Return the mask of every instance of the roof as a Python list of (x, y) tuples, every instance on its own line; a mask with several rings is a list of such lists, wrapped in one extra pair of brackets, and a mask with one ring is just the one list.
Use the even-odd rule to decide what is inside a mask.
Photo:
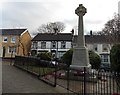
[[(33, 41), (72, 41), (72, 39), (73, 35), (70, 33), (60, 33), (56, 35), (52, 33), (40, 33), (36, 35), (32, 40)], [(100, 44), (109, 43), (114, 43), (114, 41), (112, 41), (110, 42), (110, 41), (106, 35), (85, 35), (85, 43), (90, 44), (94, 44), (95, 43)], [(78, 42), (77, 41), (77, 35), (74, 35), (73, 42), (74, 43)]]
[[(99, 35), (85, 35), (85, 43), (89, 44), (98, 43), (109, 43), (109, 42), (106, 36), (102, 35), (103, 36)], [(77, 35), (75, 35), (74, 38), (73, 43), (76, 43), (77, 41)]]
[(0, 35), (20, 35), (27, 29), (0, 29)]
[(86, 35), (85, 38), (85, 42), (88, 43), (109, 43), (108, 37), (107, 37), (104, 35)]
[(34, 41), (72, 41), (72, 34), (70, 33), (60, 33), (56, 34), (52, 33), (39, 33), (31, 40)]

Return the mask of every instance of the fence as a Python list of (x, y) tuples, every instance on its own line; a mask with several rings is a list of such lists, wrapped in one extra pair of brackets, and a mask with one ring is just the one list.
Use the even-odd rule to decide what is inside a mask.
[(74, 93), (82, 95), (90, 94), (95, 95), (100, 95), (104, 94), (107, 95), (116, 95), (120, 94), (120, 73), (114, 72), (109, 72), (91, 71), (87, 71), (85, 67), (84, 70), (78, 70), (72, 69), (67, 66), (63, 64), (53, 64), (49, 61), (40, 60), (39, 58), (33, 57), (28, 57), (16, 56), (14, 66), (15, 66), (24, 70), (35, 75), (41, 80), (55, 87), (57, 85), (58, 85)]
[(55, 76), (56, 72), (56, 68), (55, 65), (50, 63), (49, 61), (41, 60), (39, 59), (41, 58), (31, 57), (19, 56), (15, 56), (15, 61), (14, 66), (15, 66), (30, 73), (31, 74), (35, 75), (36, 76), (41, 80), (53, 86), (56, 86), (56, 77), (51, 77), (53, 78), (49, 79), (50, 77), (49, 78), (46, 76), (52, 73), (54, 73)]

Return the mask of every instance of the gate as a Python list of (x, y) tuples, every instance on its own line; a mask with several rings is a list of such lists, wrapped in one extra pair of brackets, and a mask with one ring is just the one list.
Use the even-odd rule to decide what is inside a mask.
[(30, 57), (16, 56), (14, 66), (15, 66), (30, 73), (31, 74), (36, 75), (38, 78), (46, 83), (51, 85), (55, 87), (57, 85), (58, 85), (76, 94), (85, 95), (89, 94), (96, 95), (104, 95), (102, 94), (109, 95), (120, 95), (120, 73), (116, 72), (112, 72), (92, 71), (87, 71), (85, 67), (84, 70), (77, 70), (69, 68), (67, 65), (63, 64), (53, 64), (49, 61), (40, 60), (39, 58), (34, 57)]

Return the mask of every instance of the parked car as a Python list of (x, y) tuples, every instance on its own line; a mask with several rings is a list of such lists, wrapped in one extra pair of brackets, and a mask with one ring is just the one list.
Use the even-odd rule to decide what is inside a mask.
[(110, 71), (111, 69), (111, 68), (110, 64), (106, 63), (102, 63), (100, 67), (100, 71)]

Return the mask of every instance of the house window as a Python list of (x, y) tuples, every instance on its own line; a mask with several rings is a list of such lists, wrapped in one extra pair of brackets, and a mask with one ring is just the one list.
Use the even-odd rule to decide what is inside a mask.
[(46, 42), (41, 42), (41, 49), (45, 49), (46, 47)]
[(11, 39), (11, 43), (15, 43), (16, 41), (16, 37), (12, 37)]
[(102, 63), (109, 63), (109, 55), (101, 55)]
[(71, 43), (71, 48), (73, 48), (73, 43)]
[(108, 45), (107, 44), (103, 44), (102, 47), (102, 51), (104, 52), (108, 52)]
[(52, 42), (51, 48), (56, 48), (56, 42)]
[(8, 37), (3, 37), (3, 42), (7, 42), (8, 41)]
[(33, 42), (32, 48), (35, 49), (37, 49), (37, 42)]
[(61, 48), (64, 49), (66, 48), (66, 42), (61, 42)]
[(10, 52), (8, 53), (16, 53), (16, 46), (10, 46), (8, 51)]
[(65, 53), (66, 52), (59, 52), (59, 58), (61, 58)]
[(94, 44), (93, 49), (94, 51), (98, 51), (97, 44)]

